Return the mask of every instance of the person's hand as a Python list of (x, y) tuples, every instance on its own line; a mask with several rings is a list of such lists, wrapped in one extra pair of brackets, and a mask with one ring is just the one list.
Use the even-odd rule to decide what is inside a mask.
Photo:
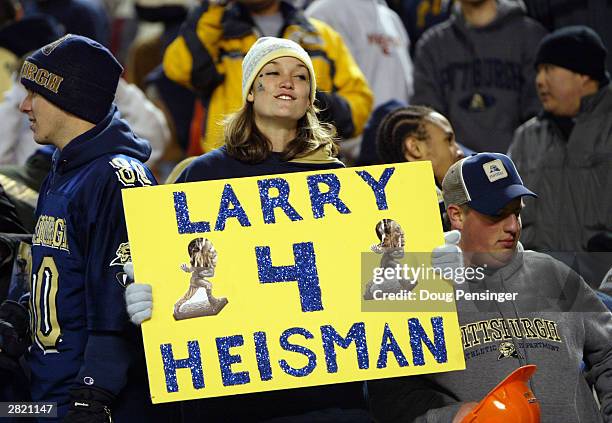
[(182, 263), (181, 268), (184, 272), (190, 272), (190, 270), (188, 266), (186, 265), (188, 264), (183, 264)]
[(115, 397), (110, 393), (102, 389), (94, 387), (78, 387), (70, 390), (70, 406), (67, 414), (62, 421), (64, 423), (107, 423), (112, 421), (111, 416), (110, 407)]
[(475, 402), (469, 402), (464, 404), (463, 404), (458, 411), (452, 421), (452, 423), (461, 423), (466, 416), (479, 404)]
[[(130, 319), (134, 324), (138, 325), (142, 324), (142, 322), (151, 318), (152, 308), (152, 288), (150, 284), (131, 283), (126, 287), (125, 296), (127, 311)], [(124, 271), (127, 275), (130, 281), (134, 281), (133, 262), (129, 262), (124, 265)]]
[(463, 254), (461, 249), (458, 245), (461, 239), (461, 233), (457, 229), (444, 233), (445, 244), (434, 248), (432, 252), (432, 268), (441, 270), (445, 273), (448, 272), (448, 269), (452, 269), (453, 275), (458, 268), (464, 268)]

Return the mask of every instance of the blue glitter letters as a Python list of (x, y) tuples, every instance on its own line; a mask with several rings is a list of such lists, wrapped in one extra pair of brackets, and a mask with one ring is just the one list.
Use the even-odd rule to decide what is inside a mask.
[(263, 381), (272, 380), (272, 371), (270, 361), (269, 352), (268, 348), (267, 343), (266, 333), (262, 331), (258, 331), (253, 334), (254, 339), (255, 343), (255, 349), (258, 367), (260, 378)]
[(330, 325), (321, 326), (321, 333), (328, 373), (336, 373), (338, 369), (334, 344), (337, 344), (344, 349), (348, 348), (353, 341), (355, 341), (358, 364), (360, 369), (365, 369), (369, 368), (369, 358), (366, 339), (365, 325), (362, 321), (353, 324), (345, 338), (339, 335), (337, 331)]
[(283, 349), (287, 351), (294, 352), (302, 354), (308, 358), (308, 364), (302, 368), (296, 369), (292, 367), (283, 359), (279, 360), (279, 364), (282, 370), (289, 375), (297, 377), (303, 377), (309, 375), (316, 367), (316, 356), (313, 351), (303, 346), (290, 343), (288, 339), (291, 335), (298, 334), (303, 336), (307, 339), (311, 339), (314, 337), (312, 333), (303, 328), (297, 327), (286, 329), (280, 336), (280, 344)]
[(385, 323), (384, 331), (381, 343), (381, 347), (377, 364), (377, 368), (386, 368), (387, 366), (388, 353), (392, 351), (400, 367), (408, 366), (408, 362), (404, 355), (393, 334), (390, 328), (388, 323)]
[[(224, 231), (226, 220), (231, 217), (236, 217), (242, 227), (252, 226), (247, 216), (230, 184), (225, 184), (221, 199), (219, 212), (215, 226), (215, 231)], [(230, 209), (229, 206), (231, 203), (234, 207)]]
[(444, 334), (443, 323), (442, 317), (432, 317), (431, 320), (434, 336), (434, 343), (428, 338), (420, 322), (417, 318), (412, 318), (408, 320), (408, 325), (414, 365), (421, 366), (425, 364), (421, 341), (425, 344), (434, 357), (437, 363), (447, 363), (447, 352)]
[(272, 266), (270, 246), (259, 246), (255, 247), (257, 262), (259, 279), (260, 283), (292, 282), (297, 281), (298, 285), (302, 310), (304, 312), (309, 312), (323, 310), (320, 285), (316, 264), (316, 257), (312, 241), (293, 244), (293, 248), (295, 264), (290, 266)]
[[(334, 174), (318, 174), (306, 177), (309, 190), (313, 215), (317, 219), (325, 216), (324, 207), (325, 204), (333, 204), (340, 213), (345, 214), (351, 213), (347, 206), (342, 201), (338, 196), (341, 186), (338, 177)], [(319, 190), (319, 184), (322, 183), (328, 185), (329, 189), (326, 193), (322, 193)]]
[(176, 369), (183, 368), (189, 368), (191, 371), (193, 387), (196, 389), (201, 389), (205, 387), (200, 351), (198, 341), (188, 341), (187, 345), (189, 354), (188, 358), (175, 360), (171, 344), (161, 344), (160, 347), (166, 382), (167, 392), (178, 392), (179, 390), (176, 373)]
[(217, 351), (219, 360), (223, 385), (228, 386), (245, 384), (250, 382), (249, 373), (245, 371), (234, 373), (231, 369), (232, 364), (243, 362), (239, 354), (234, 355), (229, 352), (231, 347), (243, 346), (244, 342), (242, 335), (232, 335), (234, 336), (220, 337), (216, 338)]
[(191, 222), (188, 209), (186, 195), (183, 191), (173, 192), (174, 200), (174, 205), (176, 216), (176, 220), (179, 234), (189, 234), (210, 232), (210, 225), (208, 221), (195, 222)]
[(379, 181), (377, 181), (371, 176), (369, 172), (364, 170), (355, 172), (370, 186), (374, 193), (378, 210), (387, 210), (388, 208), (385, 190), (386, 186), (394, 172), (395, 168), (391, 167), (385, 169), (382, 174)]
[[(276, 223), (274, 208), (281, 208), (290, 219), (292, 221), (304, 220), (295, 209), (289, 203), (288, 198), (290, 190), (288, 182), (284, 179), (280, 178), (270, 178), (272, 179), (259, 180), (257, 181), (258, 185), (264, 224)], [(280, 194), (276, 197), (270, 197), (269, 192), (271, 188), (276, 188)]]

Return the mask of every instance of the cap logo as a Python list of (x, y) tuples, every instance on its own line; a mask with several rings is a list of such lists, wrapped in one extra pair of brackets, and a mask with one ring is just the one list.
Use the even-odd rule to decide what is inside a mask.
[(483, 164), (483, 168), (487, 177), (491, 183), (501, 179), (508, 177), (508, 173), (500, 159), (497, 159)]
[(43, 68), (40, 68), (36, 65), (28, 61), (25, 61), (21, 70), (21, 78), (29, 80), (57, 94), (61, 83), (64, 78)]
[(69, 34), (66, 35), (51, 43), (43, 47), (42, 47), (41, 51), (44, 55), (49, 56), (57, 46), (67, 39), (73, 35)]

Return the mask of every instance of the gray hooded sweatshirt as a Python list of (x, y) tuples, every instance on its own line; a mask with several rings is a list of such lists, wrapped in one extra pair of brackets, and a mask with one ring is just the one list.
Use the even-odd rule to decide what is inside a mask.
[(455, 8), (451, 17), (447, 21), (430, 28), (421, 38), (416, 46), (413, 104), (422, 104), (430, 106), (447, 116), (454, 128), (458, 141), (476, 151), (487, 151), (506, 152), (510, 144), (514, 130), (522, 123), (536, 114), (540, 106), (535, 90), (535, 71), (533, 65), (537, 46), (546, 31), (539, 23), (525, 16), (524, 11), (516, 4), (501, 0), (497, 4), (497, 14), (494, 20), (484, 27), (472, 27), (465, 20), (459, 8)]
[[(474, 293), (499, 292), (517, 293), (515, 301), (498, 302), (488, 301), (457, 301), (458, 317), (461, 330), (466, 366), (465, 370), (380, 381), (383, 386), (374, 387), (386, 394), (379, 397), (392, 412), (386, 411), (377, 417), (378, 421), (409, 421), (416, 414), (422, 414), (414, 420), (419, 423), (449, 423), (463, 403), (480, 400), (517, 367), (528, 364), (537, 364), (537, 370), (530, 382), (531, 388), (541, 405), (541, 423), (612, 422), (612, 314), (582, 279), (565, 265), (547, 255), (530, 251), (522, 252), (522, 245), (511, 262), (482, 280), (456, 285), (456, 289)], [(594, 384), (601, 403), (601, 411), (597, 406), (587, 380)], [(580, 368), (582, 360), (590, 371), (588, 375)], [(382, 409), (372, 403), (373, 409)], [(416, 377), (421, 381), (415, 385)]]

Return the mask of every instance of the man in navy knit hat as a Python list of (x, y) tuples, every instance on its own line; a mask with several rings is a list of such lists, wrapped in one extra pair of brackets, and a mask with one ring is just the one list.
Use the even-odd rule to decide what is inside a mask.
[[(122, 205), (121, 188), (155, 184), (154, 176), (143, 164), (149, 157), (151, 150), (148, 142), (137, 137), (120, 117), (113, 102), (122, 67), (105, 47), (85, 37), (69, 34), (35, 52), (26, 59), (21, 70), (21, 82), (29, 92), (19, 109), (28, 115), (35, 142), (57, 146), (51, 170), (41, 188), (36, 211), (37, 221), (33, 238), (30, 309), (32, 344), (25, 357), (31, 370), (31, 392), (33, 401), (57, 402), (57, 417), (65, 422), (99, 422), (114, 421), (135, 421), (129, 410), (146, 420), (146, 383), (144, 378), (135, 377), (134, 357), (139, 353), (140, 344), (130, 330), (123, 300), (125, 279), (122, 269), (130, 254)], [(17, 334), (12, 339), (23, 339), (23, 334)]]
[[(536, 86), (543, 110), (540, 115), (526, 122), (516, 130), (509, 152), (525, 183), (540, 194), (540, 201), (526, 200), (523, 215), (523, 233), (521, 239), (525, 247), (539, 251), (560, 252), (612, 251), (612, 196), (612, 180), (609, 176), (612, 162), (612, 89), (609, 84), (610, 76), (605, 65), (607, 52), (599, 36), (590, 28), (583, 26), (573, 26), (560, 29), (546, 36), (539, 45), (535, 63), (537, 69)], [(578, 254), (574, 267), (592, 286), (596, 286), (612, 263), (605, 254)]]

